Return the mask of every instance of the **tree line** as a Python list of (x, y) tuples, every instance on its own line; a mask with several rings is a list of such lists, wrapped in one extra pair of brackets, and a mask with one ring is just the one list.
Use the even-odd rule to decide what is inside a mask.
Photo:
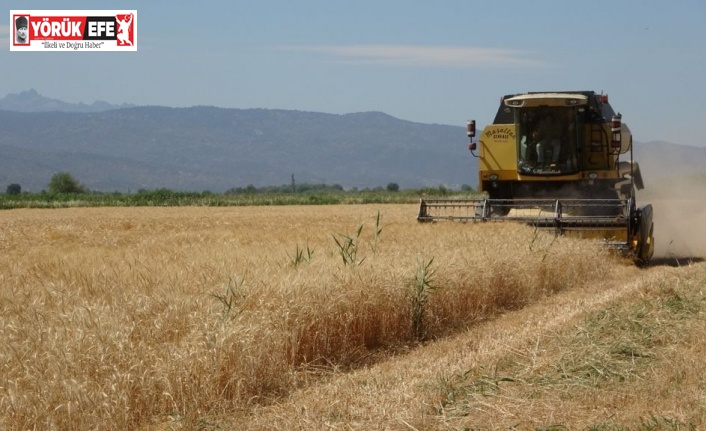
[[(224, 195), (276, 194), (298, 194), (362, 192), (399, 192), (401, 189), (398, 183), (391, 182), (385, 187), (364, 188), (360, 189), (356, 187), (346, 190), (339, 184), (330, 185), (326, 184), (296, 183), (293, 174), (291, 184), (257, 187), (252, 184), (242, 187), (236, 187), (225, 190)], [(54, 174), (49, 181), (47, 190), (41, 193), (58, 194), (70, 194), (99, 193), (90, 191), (69, 172), (63, 171)], [(6, 195), (18, 195), (22, 193), (21, 184), (13, 183), (7, 186)], [(436, 188), (423, 188), (419, 190), (424, 193), (443, 194), (449, 191), (443, 186)], [(137, 190), (137, 194), (153, 193), (162, 194), (166, 192), (180, 193), (180, 192), (162, 188), (153, 191), (142, 189)], [(473, 187), (464, 184), (460, 190), (464, 192), (473, 192)], [(212, 194), (209, 190), (201, 193)], [(191, 192), (181, 192), (189, 194)]]
[(476, 193), (470, 186), (465, 185), (459, 190), (453, 190), (443, 186), (402, 190), (397, 183), (390, 183), (384, 187), (345, 190), (340, 184), (320, 184), (296, 183), (293, 179), (291, 184), (259, 187), (252, 185), (232, 188), (220, 194), (207, 191), (198, 192), (186, 191), (179, 191), (163, 188), (153, 190), (141, 189), (134, 193), (106, 192), (91, 191), (81, 183), (69, 172), (60, 172), (53, 175), (46, 190), (36, 193), (23, 192), (20, 184), (14, 183), (7, 186), (6, 193), (0, 196), (0, 209), (40, 207), (52, 208), (71, 206), (222, 206), (255, 205), (310, 205), (333, 204), (382, 203), (417, 203), (420, 196), (433, 196), (466, 195)]

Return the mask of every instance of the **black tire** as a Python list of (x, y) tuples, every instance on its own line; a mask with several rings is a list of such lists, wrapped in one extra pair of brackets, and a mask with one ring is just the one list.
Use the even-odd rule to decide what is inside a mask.
[(639, 224), (638, 239), (638, 244), (636, 252), (636, 260), (639, 266), (643, 266), (647, 265), (652, 257), (654, 252), (654, 240), (653, 235), (654, 225), (652, 219), (653, 212), (651, 204), (649, 204), (638, 209)]
[(645, 231), (649, 233), (645, 235), (642, 230), (639, 234), (639, 241), (637, 253), (637, 262), (639, 266), (646, 266), (649, 262), (653, 255), (654, 251), (653, 223), (650, 223), (649, 230), (645, 225)]

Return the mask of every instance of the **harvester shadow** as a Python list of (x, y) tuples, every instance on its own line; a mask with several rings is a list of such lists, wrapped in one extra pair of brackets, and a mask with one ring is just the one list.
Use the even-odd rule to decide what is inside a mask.
[(676, 267), (685, 266), (695, 263), (700, 263), (705, 261), (706, 259), (702, 257), (676, 256), (664, 256), (662, 257), (653, 257), (650, 261), (647, 267), (664, 266)]

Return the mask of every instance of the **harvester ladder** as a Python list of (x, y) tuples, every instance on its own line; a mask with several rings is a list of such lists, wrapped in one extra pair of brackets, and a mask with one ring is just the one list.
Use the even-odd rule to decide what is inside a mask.
[(599, 124), (591, 124), (590, 137), (590, 152), (597, 152), (606, 151), (606, 142), (604, 142), (604, 136), (602, 126)]
[[(592, 169), (604, 169), (608, 170), (611, 169), (610, 163), (608, 138), (605, 134), (602, 124), (598, 123), (593, 123), (590, 127), (590, 142), (588, 151), (592, 154), (596, 155), (601, 154), (600, 158), (605, 161), (605, 165), (600, 167), (598, 166), (593, 166)], [(596, 158), (591, 157), (592, 161)]]

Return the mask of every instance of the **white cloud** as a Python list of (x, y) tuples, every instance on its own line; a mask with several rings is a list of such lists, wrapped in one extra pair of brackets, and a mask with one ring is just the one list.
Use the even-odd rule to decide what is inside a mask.
[(321, 46), (285, 46), (277, 48), (290, 51), (311, 52), (324, 54), (339, 60), (356, 63), (404, 66), (426, 66), (467, 68), (476, 67), (537, 67), (546, 66), (545, 62), (535, 58), (531, 58), (529, 52), (517, 50), (475, 47), (449, 46), (380, 45), (325, 45)]

